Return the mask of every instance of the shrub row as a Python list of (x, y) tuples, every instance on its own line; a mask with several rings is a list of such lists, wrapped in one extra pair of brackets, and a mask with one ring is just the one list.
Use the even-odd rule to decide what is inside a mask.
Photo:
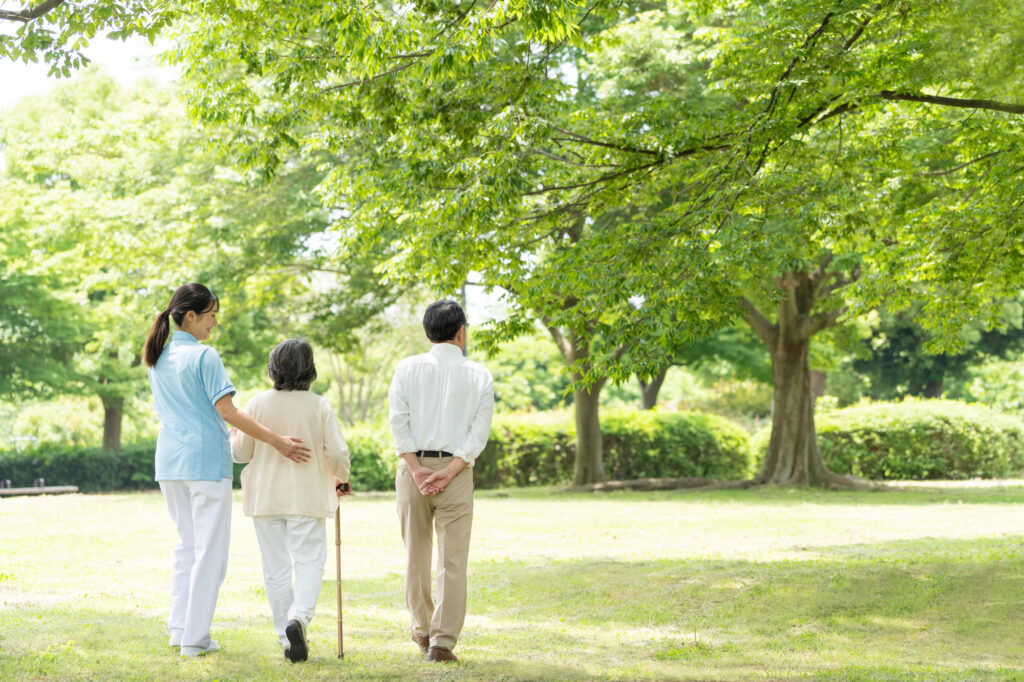
[[(605, 471), (610, 479), (696, 476), (722, 478), (743, 478), (750, 473), (751, 453), (745, 432), (722, 417), (697, 413), (636, 412), (619, 410), (602, 415)], [(558, 485), (571, 483), (575, 456), (575, 429), (570, 412), (557, 412), (496, 416), (488, 445), (475, 464), (474, 479), (478, 488), (538, 485)], [(34, 478), (43, 477), (49, 485), (77, 485), (83, 491), (111, 490), (153, 487), (153, 446), (129, 446), (119, 456), (94, 449), (42, 449), (29, 452), (0, 453), (0, 479), (9, 478), (15, 486), (30, 486)], [(354, 490), (393, 490), (397, 461), (386, 424), (344, 428), (352, 459), (352, 481)], [(235, 465), (236, 486), (241, 465)]]
[(158, 485), (153, 481), (154, 469), (154, 444), (138, 444), (124, 447), (121, 453), (109, 453), (97, 448), (69, 448), (56, 445), (46, 445), (23, 451), (0, 452), (0, 480), (10, 480), (12, 487), (32, 487), (35, 478), (43, 478), (48, 486), (76, 485), (83, 492), (154, 488)]
[[(818, 440), (824, 460), (833, 471), (875, 479), (999, 478), (1024, 473), (1024, 421), (979, 406), (950, 401), (908, 401), (900, 403), (874, 403), (821, 414), (817, 419)], [(745, 432), (726, 419), (705, 413), (611, 410), (602, 415), (605, 471), (610, 480), (656, 477), (698, 477), (742, 479), (753, 473), (753, 454), (762, 455), (769, 438), (767, 429), (749, 440)], [(496, 416), (487, 447), (476, 462), (474, 474), (477, 488), (566, 484), (572, 480), (575, 451), (574, 425), (569, 411)], [(24, 452), (0, 452), (0, 479), (10, 479), (15, 487), (31, 486), (34, 478), (43, 477), (48, 485), (76, 485), (83, 491), (153, 488), (153, 445), (134, 445), (117, 455), (94, 449), (60, 449), (51, 445)], [(397, 461), (385, 423), (344, 429), (352, 457), (352, 484), (356, 491), (393, 489)], [(241, 466), (235, 465), (236, 486)]]
[[(910, 400), (902, 402), (876, 402), (817, 414), (816, 421), (819, 448), (828, 467), (836, 473), (857, 475), (872, 480), (917, 480), (991, 478), (1003, 478), (1024, 473), (1024, 420), (979, 405), (945, 400)], [(770, 425), (751, 437), (751, 447), (760, 462), (770, 438)]]
[[(703, 477), (729, 479), (740, 479), (749, 475), (752, 463), (748, 436), (742, 429), (726, 419), (713, 415), (691, 412), (676, 413), (652, 411), (609, 410), (602, 415), (603, 457), (606, 476), (613, 481), (652, 477)], [(475, 465), (475, 481), (478, 488), (489, 488), (504, 486), (559, 485), (571, 483), (575, 459), (575, 428), (570, 413), (549, 413), (545, 415), (529, 414), (500, 416), (495, 419), (488, 444)]]
[(1024, 472), (1024, 421), (975, 404), (937, 400), (909, 400), (901, 403), (872, 403), (827, 413), (817, 419), (818, 440), (822, 455), (829, 468), (838, 473), (852, 474), (875, 480), (909, 479), (914, 480), (986, 478), (1004, 478)]
[[(109, 453), (97, 448), (62, 448), (56, 445), (47, 445), (23, 451), (0, 451), (0, 480), (10, 480), (12, 487), (32, 487), (35, 479), (43, 478), (47, 486), (60, 486), (75, 485), (83, 492), (145, 489), (159, 487), (154, 480), (155, 444), (137, 444), (124, 447), (121, 453)], [(352, 482), (355, 490), (370, 490), (385, 489), (394, 485), (394, 468), (388, 469), (388, 463), (375, 453), (380, 451), (376, 434), (350, 437), (352, 452)], [(233, 464), (234, 487), (240, 487), (240, 473), (244, 464)]]

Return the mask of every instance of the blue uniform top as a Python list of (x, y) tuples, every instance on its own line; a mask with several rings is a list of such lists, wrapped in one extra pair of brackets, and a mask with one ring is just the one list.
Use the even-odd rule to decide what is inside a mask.
[(155, 480), (197, 480), (216, 481), (232, 477), (231, 454), (227, 426), (213, 405), (223, 397), (236, 393), (218, 354), (212, 347), (200, 345), (192, 334), (175, 330), (154, 367), (148, 370), (156, 411), (161, 423), (155, 455)]

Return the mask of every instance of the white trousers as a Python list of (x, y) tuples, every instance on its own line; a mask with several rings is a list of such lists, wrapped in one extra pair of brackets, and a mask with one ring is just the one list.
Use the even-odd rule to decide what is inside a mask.
[(226, 574), (230, 534), (230, 519), (232, 502), (230, 477), (217, 481), (160, 481), (160, 487), (166, 501), (170, 515), (176, 525), (180, 541), (173, 554), (172, 599), (168, 629), (182, 631), (182, 646), (208, 648), (212, 643), (210, 629), (220, 586)]
[[(326, 553), (325, 519), (298, 515), (252, 517), (261, 554), (266, 595), (271, 609), (274, 627), (282, 646), (288, 647), (290, 643), (284, 631), (288, 622), (294, 618), (307, 627), (312, 619), (322, 586)], [(293, 562), (294, 566), (294, 588), (293, 583)]]

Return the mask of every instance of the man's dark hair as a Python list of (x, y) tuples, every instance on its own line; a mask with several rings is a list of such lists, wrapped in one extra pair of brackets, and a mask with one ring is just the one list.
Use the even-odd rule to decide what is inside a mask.
[(308, 390), (313, 381), (317, 378), (312, 349), (309, 343), (302, 339), (295, 338), (286, 340), (273, 349), (270, 354), (268, 366), (268, 374), (273, 381), (275, 390), (291, 391), (296, 390)]
[(441, 300), (428, 305), (423, 318), (423, 325), (427, 337), (431, 342), (439, 343), (453, 340), (460, 328), (467, 324), (465, 313), (457, 302), (450, 300)]

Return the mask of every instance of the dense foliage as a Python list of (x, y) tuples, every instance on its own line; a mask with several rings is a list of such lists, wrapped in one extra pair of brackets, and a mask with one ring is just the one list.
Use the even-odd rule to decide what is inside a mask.
[[(374, 253), (380, 265), (364, 271), (453, 293), (475, 272), (483, 286), (503, 289), (510, 314), (485, 332), (495, 345), (544, 325), (555, 342), (575, 384), (577, 483), (604, 479), (598, 396), (606, 381), (661, 373), (683, 345), (743, 315), (772, 357), (776, 436), (757, 480), (789, 484), (837, 483), (824, 466), (816, 443), (808, 361), (812, 336), (887, 302), (899, 309), (917, 300), (935, 348), (956, 348), (965, 321), (998, 322), (992, 300), (1014, 295), (1024, 283), (1021, 211), (1024, 78), (1016, 63), (1024, 22), (1017, 0), (925, 2), (890, 0), (686, 0), (640, 4), (569, 0), (423, 3), (183, 0), (159, 6), (120, 4), (95, 17), (135, 13), (135, 28), (118, 20), (121, 36), (178, 18), (173, 60), (182, 66), (193, 116), (229, 131), (231, 156), (267, 176), (288, 173), (292, 156), (320, 160), (318, 190), (347, 254)], [(55, 0), (33, 26), (62, 28), (47, 35), (23, 30), (0, 54), (33, 59), (38, 41), (96, 31)]]

